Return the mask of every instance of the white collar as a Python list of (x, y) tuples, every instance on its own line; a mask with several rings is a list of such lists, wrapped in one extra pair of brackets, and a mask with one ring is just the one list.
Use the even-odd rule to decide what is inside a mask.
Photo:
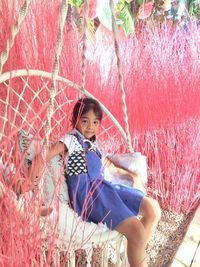
[(75, 129), (71, 132), (74, 134), (75, 133), (79, 135), (83, 141), (85, 143), (89, 143), (90, 145), (90, 150), (96, 150), (97, 148), (96, 142), (90, 140), (85, 138), (83, 135), (84, 134), (82, 134), (76, 129)]

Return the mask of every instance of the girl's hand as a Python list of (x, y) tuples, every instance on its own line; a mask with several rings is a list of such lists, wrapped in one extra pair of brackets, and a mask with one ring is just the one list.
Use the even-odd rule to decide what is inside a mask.
[(34, 189), (38, 186), (39, 182), (44, 170), (45, 166), (45, 162), (41, 154), (38, 154), (33, 160), (30, 169), (28, 171), (27, 175), (29, 180), (32, 182), (33, 188)]
[(28, 179), (26, 179), (22, 177), (18, 178), (18, 177), (15, 178), (14, 176), (14, 182), (12, 186), (13, 191), (18, 195), (22, 194), (29, 191), (33, 189), (33, 185), (31, 181)]

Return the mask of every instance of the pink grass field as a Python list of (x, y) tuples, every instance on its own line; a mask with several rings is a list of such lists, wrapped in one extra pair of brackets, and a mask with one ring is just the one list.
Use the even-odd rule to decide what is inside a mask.
[[(172, 32), (166, 27), (153, 27), (149, 24), (143, 31), (134, 36), (125, 37), (121, 32), (119, 40), (121, 61), (131, 137), (134, 150), (139, 151), (147, 156), (148, 166), (148, 187), (151, 194), (158, 199), (162, 208), (179, 214), (193, 212), (198, 206), (200, 202), (200, 68), (200, 30), (195, 23), (191, 23), (187, 30), (182, 29)], [(1, 130), (0, 151), (1, 162), (7, 167), (14, 163), (16, 175), (11, 171), (9, 178), (18, 177), (23, 159), (18, 146), (17, 133), (20, 128), (29, 129), (31, 124), (35, 128), (30, 131), (38, 138), (44, 138), (44, 130), (49, 97), (47, 89), (41, 90), (41, 79), (29, 77), (26, 80), (33, 90), (23, 89), (24, 80), (10, 77), (5, 83), (0, 83), (0, 126)], [(52, 72), (55, 55), (55, 46), (57, 37), (59, 1), (38, 0), (31, 3), (26, 16), (20, 28), (3, 69), (3, 73), (9, 71), (19, 69), (37, 69)], [(0, 266), (4, 267), (19, 266), (30, 266), (32, 262), (38, 267), (42, 240), (39, 223), (40, 211), (36, 210), (33, 202), (26, 210), (22, 218), (8, 198), (4, 195), (0, 202), (0, 212), (1, 216), (0, 225)], [(115, 53), (112, 33), (101, 25), (96, 31), (95, 38), (87, 40), (86, 61), (86, 77), (85, 88), (105, 105), (124, 127), (124, 122)], [(63, 44), (60, 59), (60, 75), (80, 85), (81, 81), (82, 47), (80, 32), (73, 26), (66, 25), (63, 34)], [(57, 83), (57, 102), (52, 120), (51, 140), (57, 140), (69, 128), (71, 108), (76, 96), (74, 92), (68, 88), (59, 94), (62, 84)], [(24, 1), (11, 1), (10, 7), (8, 1), (3, 1), (0, 5), (0, 53), (6, 49), (6, 40), (10, 38), (12, 25), (16, 22), (18, 11)], [(117, 144), (110, 144), (108, 151), (113, 153), (118, 152), (127, 152), (127, 148), (120, 138), (116, 136)], [(71, 99), (70, 106), (63, 106), (59, 111), (59, 105), (63, 100)], [(1, 166), (0, 181), (4, 183), (3, 171)], [(108, 135), (116, 135), (116, 131), (112, 127)], [(52, 234), (52, 249), (57, 238)], [(104, 121), (103, 126), (108, 127), (110, 122)], [(51, 83), (47, 80), (48, 88)]]

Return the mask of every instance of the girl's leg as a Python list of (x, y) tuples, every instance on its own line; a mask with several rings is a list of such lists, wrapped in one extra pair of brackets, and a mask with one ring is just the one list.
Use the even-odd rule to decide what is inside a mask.
[(127, 238), (128, 248), (127, 246), (127, 251), (129, 263), (131, 267), (147, 267), (146, 254), (145, 255), (146, 239), (146, 235), (144, 227), (142, 223), (135, 217), (130, 217), (124, 221), (116, 227), (116, 230), (122, 234)]
[(161, 210), (159, 205), (157, 201), (153, 199), (145, 196), (140, 206), (140, 210), (139, 214), (143, 217), (139, 220), (135, 217), (131, 217), (127, 219), (117, 226), (116, 230), (122, 234), (127, 238), (128, 244), (127, 253), (129, 262), (131, 267), (147, 267), (147, 263), (145, 251), (146, 246), (152, 235), (154, 233), (161, 216)]
[(159, 205), (157, 201), (156, 200), (149, 197), (144, 197), (144, 198), (141, 204), (139, 213), (142, 217), (140, 221), (141, 221), (144, 227), (145, 233), (145, 242), (148, 243), (154, 233), (161, 216), (161, 210)]

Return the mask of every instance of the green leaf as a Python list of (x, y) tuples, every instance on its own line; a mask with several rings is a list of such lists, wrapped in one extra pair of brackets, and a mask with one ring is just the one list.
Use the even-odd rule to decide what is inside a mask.
[(132, 15), (129, 9), (129, 7), (127, 3), (123, 3), (125, 4), (122, 7), (121, 5), (121, 9), (117, 16), (117, 24), (119, 25), (123, 25), (123, 28), (126, 34), (127, 35), (134, 31), (134, 20)]
[(194, 4), (195, 0), (189, 0), (188, 4), (188, 8), (189, 10), (188, 11), (190, 15), (193, 15), (194, 8)]
[(83, 4), (84, 0), (68, 0), (68, 4), (70, 4), (72, 6), (78, 7), (78, 8)]
[(142, 0), (137, 0), (137, 3), (140, 5), (142, 5), (144, 1)]
[(86, 32), (88, 40), (93, 41), (94, 41), (95, 37), (95, 33), (96, 29), (94, 24), (94, 20), (87, 20), (87, 32)]

